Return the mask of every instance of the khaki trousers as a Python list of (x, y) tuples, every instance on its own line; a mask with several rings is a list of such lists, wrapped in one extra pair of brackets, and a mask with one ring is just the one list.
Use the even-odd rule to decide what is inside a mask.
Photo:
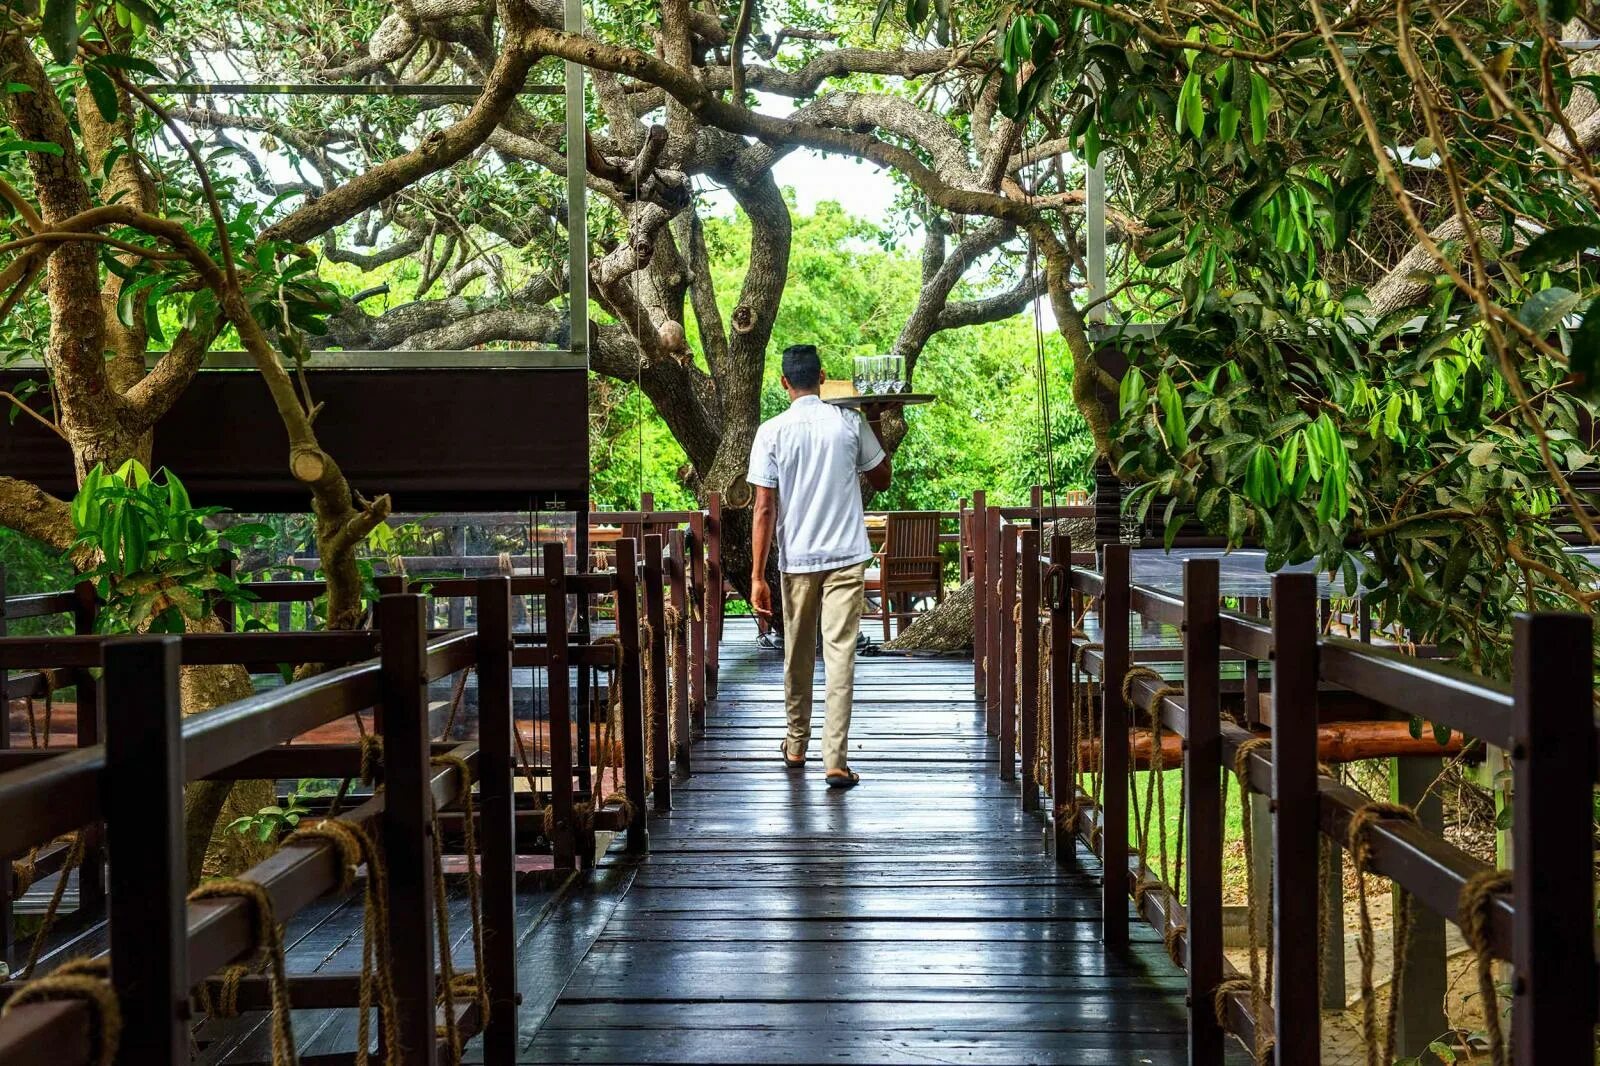
[(788, 726), (786, 751), (791, 760), (804, 757), (810, 740), (816, 651), (815, 637), (820, 619), (826, 681), (826, 713), (823, 737), (823, 756), (827, 771), (848, 769), (848, 736), (852, 707), (855, 654), (864, 599), (867, 561), (828, 571), (782, 575), (784, 630), (784, 678)]

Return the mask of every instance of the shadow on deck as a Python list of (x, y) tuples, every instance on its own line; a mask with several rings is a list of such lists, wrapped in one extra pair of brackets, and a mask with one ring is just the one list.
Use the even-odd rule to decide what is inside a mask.
[(858, 665), (851, 757), (864, 782), (850, 794), (825, 788), (817, 743), (806, 771), (785, 771), (777, 762), (783, 722), (780, 658), (755, 646), (753, 629), (730, 619), (719, 698), (710, 707), (707, 733), (693, 748), (693, 777), (674, 788), (671, 814), (652, 816), (650, 856), (635, 864), (616, 852), (593, 879), (565, 898), (522, 950), (523, 1061), (546, 1063), (786, 1063), (797, 1062), (1170, 1063), (1185, 1059), (1184, 980), (1149, 927), (1135, 922), (1129, 948), (1109, 951), (1100, 944), (1098, 865), (1091, 855), (1059, 868), (1050, 855), (1043, 821), (1020, 810), (1017, 787), (996, 778), (997, 744), (986, 736), (968, 661), (864, 657)]

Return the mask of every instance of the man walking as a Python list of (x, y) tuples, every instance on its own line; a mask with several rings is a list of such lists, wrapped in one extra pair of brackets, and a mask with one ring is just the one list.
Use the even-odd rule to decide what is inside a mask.
[(760, 616), (771, 617), (771, 590), (765, 578), (767, 560), (776, 528), (783, 597), (784, 675), (788, 733), (782, 748), (783, 763), (793, 770), (804, 766), (810, 741), (816, 633), (820, 622), (826, 679), (826, 712), (822, 750), (829, 787), (852, 788), (860, 778), (848, 765), (848, 734), (852, 707), (854, 663), (867, 567), (871, 560), (858, 474), (879, 492), (891, 483), (891, 464), (871, 424), (856, 413), (822, 402), (819, 393), (824, 376), (815, 346), (795, 345), (782, 352), (782, 381), (792, 401), (788, 410), (758, 427), (746, 480), (755, 488), (751, 606)]

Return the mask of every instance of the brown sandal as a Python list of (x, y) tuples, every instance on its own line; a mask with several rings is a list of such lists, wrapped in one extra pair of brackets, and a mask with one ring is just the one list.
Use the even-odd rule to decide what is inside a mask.
[(836, 770), (827, 772), (826, 779), (828, 787), (836, 789), (849, 789), (855, 787), (860, 782), (860, 774), (850, 770)]
[(803, 757), (797, 760), (791, 759), (789, 755), (786, 742), (780, 745), (780, 750), (785, 767), (789, 769), (798, 769), (803, 768), (806, 764), (806, 759)]

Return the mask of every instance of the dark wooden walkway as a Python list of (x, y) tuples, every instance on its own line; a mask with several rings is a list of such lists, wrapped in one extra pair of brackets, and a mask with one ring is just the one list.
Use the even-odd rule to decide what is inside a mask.
[(729, 620), (720, 698), (710, 707), (708, 735), (694, 746), (694, 777), (676, 790), (671, 815), (652, 817), (651, 855), (637, 866), (617, 857), (585, 891), (566, 900), (524, 951), (525, 1060), (540, 1063), (1176, 1063), (1185, 1055), (1183, 979), (1148, 926), (1135, 922), (1131, 947), (1108, 953), (1099, 942), (1097, 871), (1090, 858), (1075, 870), (1054, 865), (1039, 818), (1019, 811), (1017, 787), (995, 779), (995, 752), (972, 696), (971, 661), (866, 657), (859, 663), (851, 757), (864, 782), (849, 794), (825, 788), (817, 743), (807, 771), (786, 772), (777, 761), (783, 725), (780, 658), (755, 646), (752, 630)]

